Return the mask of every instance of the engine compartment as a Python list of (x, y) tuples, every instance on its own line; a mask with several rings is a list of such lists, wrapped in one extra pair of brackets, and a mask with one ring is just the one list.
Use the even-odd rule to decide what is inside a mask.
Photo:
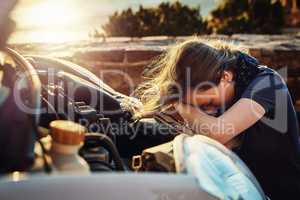
[[(29, 56), (25, 58), (32, 64), (35, 69), (41, 82), (41, 108), (39, 125), (38, 126), (47, 132), (50, 122), (54, 120), (68, 120), (76, 122), (84, 126), (89, 134), (86, 137), (85, 144), (80, 151), (80, 155), (90, 164), (92, 170), (103, 171), (116, 169), (110, 165), (113, 160), (112, 164), (116, 163), (116, 157), (115, 152), (118, 152), (127, 170), (131, 170), (131, 158), (136, 155), (140, 155), (144, 149), (158, 145), (169, 141), (173, 139), (175, 135), (169, 127), (165, 126), (154, 119), (149, 119), (137, 121), (134, 120), (130, 111), (130, 107), (139, 105), (140, 103), (138, 99), (124, 95), (114, 90), (95, 75), (82, 67), (70, 62), (58, 59), (38, 56)], [(97, 139), (97, 135), (111, 140), (115, 147), (114, 151), (111, 144), (102, 149), (105, 144)], [(108, 154), (109, 160), (103, 160), (102, 157)]]

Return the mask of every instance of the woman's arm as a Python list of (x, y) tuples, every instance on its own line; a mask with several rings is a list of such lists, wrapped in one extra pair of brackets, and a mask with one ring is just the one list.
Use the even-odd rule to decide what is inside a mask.
[(236, 136), (240, 133), (248, 128), (254, 124), (260, 119), (264, 116), (265, 112), (264, 108), (259, 104), (253, 100), (246, 98), (242, 98), (237, 102), (229, 109), (222, 115), (218, 117), (214, 117), (207, 114), (199, 109), (189, 105), (180, 103), (174, 105), (178, 111), (187, 122), (190, 126), (193, 129), (197, 132), (212, 138), (218, 141), (223, 144), (225, 144)]

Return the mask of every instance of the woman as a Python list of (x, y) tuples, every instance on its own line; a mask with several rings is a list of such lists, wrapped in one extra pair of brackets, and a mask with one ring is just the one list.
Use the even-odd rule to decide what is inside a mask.
[(257, 178), (267, 195), (272, 199), (300, 199), (300, 149), (298, 123), (290, 95), (286, 85), (278, 73), (265, 66), (260, 66), (257, 60), (249, 55), (248, 52), (235, 45), (220, 41), (201, 41), (197, 38), (176, 45), (172, 47), (154, 63), (153, 68), (147, 72), (150, 79), (138, 89), (138, 94), (145, 108), (136, 115), (142, 117), (161, 110), (165, 106), (173, 104), (177, 111), (185, 120), (194, 133), (204, 134), (228, 146), (233, 141), (239, 141), (239, 145), (232, 148), (248, 166)]

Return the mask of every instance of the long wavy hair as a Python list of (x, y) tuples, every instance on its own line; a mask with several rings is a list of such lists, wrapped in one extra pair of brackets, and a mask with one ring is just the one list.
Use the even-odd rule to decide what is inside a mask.
[[(193, 38), (169, 47), (164, 53), (151, 63), (147, 71), (144, 73), (146, 81), (140, 85), (135, 92), (135, 95), (140, 99), (143, 104), (142, 109), (136, 111), (135, 118), (140, 118), (145, 113), (152, 112), (158, 110), (162, 107), (180, 99), (184, 97), (188, 88), (196, 88), (200, 83), (207, 82), (217, 85), (220, 81), (222, 73), (221, 67), (223, 63), (231, 63), (229, 68), (225, 68), (234, 72), (235, 65), (237, 58), (237, 52), (243, 52), (248, 54), (248, 51), (244, 48), (231, 42), (229, 42), (218, 40), (205, 40), (197, 38)], [(203, 89), (208, 89), (210, 84), (205, 84), (206, 88), (200, 88)]]

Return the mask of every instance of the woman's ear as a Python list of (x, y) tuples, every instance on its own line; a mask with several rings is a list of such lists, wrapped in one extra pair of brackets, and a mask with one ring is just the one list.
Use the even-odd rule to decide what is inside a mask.
[(221, 80), (222, 81), (228, 82), (232, 82), (233, 80), (233, 72), (229, 71), (227, 71), (225, 70), (222, 75)]

